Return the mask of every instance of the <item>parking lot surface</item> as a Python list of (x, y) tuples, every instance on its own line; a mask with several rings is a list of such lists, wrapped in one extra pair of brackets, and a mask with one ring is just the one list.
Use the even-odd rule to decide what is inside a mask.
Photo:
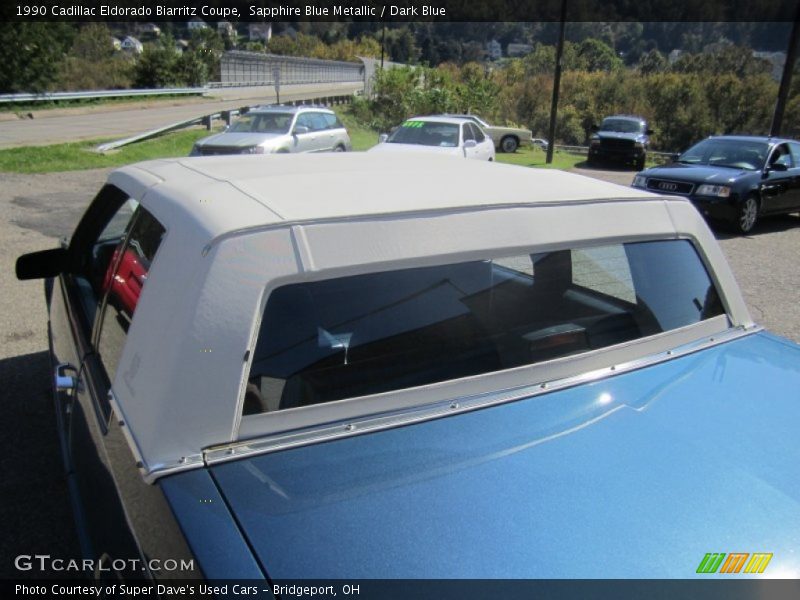
[[(57, 442), (54, 415), (51, 406), (51, 371), (47, 354), (46, 313), (41, 281), (19, 282), (14, 277), (14, 262), (20, 254), (55, 246), (59, 237), (71, 233), (88, 203), (104, 182), (109, 169), (30, 175), (0, 173), (0, 310), (0, 383), (5, 412), (0, 429), (5, 445), (2, 460), (4, 476), (0, 482), (0, 516), (4, 528), (0, 543), (0, 577), (42, 576), (38, 573), (22, 573), (14, 571), (13, 558), (20, 554), (48, 554), (54, 557), (70, 558), (79, 556)], [(800, 248), (800, 217), (793, 215), (762, 220), (751, 235), (740, 237), (718, 232), (717, 236), (739, 282), (754, 319), (774, 332), (800, 343), (800, 270), (797, 265)], [(633, 174), (629, 171), (613, 170), (605, 171), (577, 168), (576, 172), (629, 186)]]

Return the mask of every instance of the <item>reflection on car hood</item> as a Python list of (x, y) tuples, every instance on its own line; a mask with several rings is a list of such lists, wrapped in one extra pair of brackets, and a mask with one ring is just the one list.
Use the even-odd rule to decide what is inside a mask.
[(409, 144), (401, 143), (385, 142), (376, 145), (368, 150), (370, 152), (385, 152), (406, 153), (410, 152), (415, 153), (423, 152), (441, 154), (451, 154), (463, 156), (463, 149), (459, 147), (429, 146), (418, 144)]
[(213, 146), (236, 147), (244, 148), (258, 145), (262, 145), (285, 136), (283, 134), (223, 132), (203, 139), (196, 143), (201, 146)]
[(758, 172), (732, 168), (703, 165), (692, 165), (680, 163), (671, 163), (666, 165), (647, 169), (644, 173), (647, 177), (651, 177), (696, 183), (731, 184), (748, 175), (754, 175), (758, 176)]
[(800, 576), (800, 447), (796, 430), (800, 419), (800, 349), (779, 338), (761, 332), (664, 363), (541, 396), (409, 426), (243, 459), (211, 467), (214, 477), (270, 578), (585, 578), (692, 577), (706, 552), (774, 552), (767, 573)]

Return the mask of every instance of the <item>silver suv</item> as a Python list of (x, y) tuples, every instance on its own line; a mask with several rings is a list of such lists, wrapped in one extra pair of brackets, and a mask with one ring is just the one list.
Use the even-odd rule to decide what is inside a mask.
[(223, 132), (200, 140), (193, 147), (191, 155), (295, 153), (334, 151), (351, 151), (351, 143), (348, 133), (334, 112), (326, 108), (305, 106), (294, 107), (288, 106), (265, 106), (254, 108), (239, 118)]

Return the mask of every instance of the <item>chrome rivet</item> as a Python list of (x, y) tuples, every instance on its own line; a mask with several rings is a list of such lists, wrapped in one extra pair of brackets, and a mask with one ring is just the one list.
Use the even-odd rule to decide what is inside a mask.
[(347, 424), (345, 428), (346, 431), (354, 431), (356, 427), (352, 424)]
[(459, 404), (454, 402), (450, 404), (450, 409), (455, 409), (459, 408)]
[(616, 370), (616, 366), (612, 365), (610, 368), (611, 371), (615, 371)]
[(548, 385), (547, 383), (542, 383), (540, 386), (541, 389), (547, 389)]
[(669, 356), (671, 356), (673, 353), (673, 351), (671, 350), (669, 350), (665, 353)]

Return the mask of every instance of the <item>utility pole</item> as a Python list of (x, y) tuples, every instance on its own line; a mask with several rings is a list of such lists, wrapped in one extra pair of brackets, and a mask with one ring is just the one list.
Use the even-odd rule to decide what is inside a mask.
[(794, 66), (797, 60), (798, 40), (800, 37), (800, 2), (798, 6), (789, 40), (786, 59), (783, 70), (770, 131), (770, 135), (776, 137), (780, 136), (785, 107), (789, 92)]
[(380, 65), (382, 70), (384, 67), (384, 52), (385, 44), (386, 26), (384, 22), (382, 29), (381, 46), (381, 61)]
[(551, 164), (553, 160), (553, 156), (555, 141), (556, 124), (562, 66), (562, 58), (565, 35), (567, 0), (562, 0), (560, 20), (560, 30), (558, 43), (556, 53), (556, 59), (553, 88), (550, 119), (547, 151), (546, 158), (546, 164)]

